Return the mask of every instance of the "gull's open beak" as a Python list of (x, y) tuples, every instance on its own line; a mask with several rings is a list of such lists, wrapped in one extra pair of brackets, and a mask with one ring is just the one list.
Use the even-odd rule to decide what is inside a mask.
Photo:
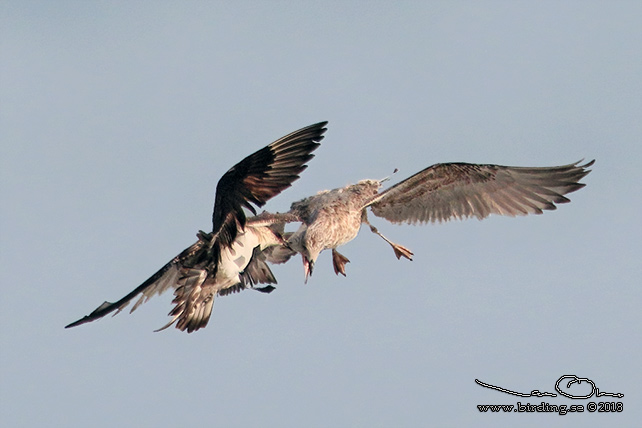
[(305, 277), (305, 281), (303, 282), (307, 283), (308, 277), (312, 274), (314, 266), (314, 262), (310, 260), (306, 257), (302, 255), (304, 270)]
[(391, 179), (392, 175), (396, 174), (398, 171), (398, 170), (396, 167), (391, 175), (384, 178), (380, 180), (379, 181), (380, 185), (381, 185), (385, 182)]

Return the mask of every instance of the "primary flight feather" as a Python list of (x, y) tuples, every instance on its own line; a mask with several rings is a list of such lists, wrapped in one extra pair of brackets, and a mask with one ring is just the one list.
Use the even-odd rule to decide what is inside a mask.
[(112, 312), (119, 313), (136, 297), (140, 295), (131, 312), (148, 299), (171, 288), (175, 288), (174, 307), (170, 314), (173, 318), (163, 329), (175, 323), (178, 329), (191, 332), (206, 326), (209, 321), (215, 296), (223, 295), (259, 284), (269, 284), (258, 291), (270, 292), (276, 280), (265, 262), (267, 255), (262, 252), (272, 246), (285, 244), (278, 227), (268, 213), (247, 219), (243, 208), (256, 214), (254, 206), (261, 207), (269, 200), (290, 186), (307, 166), (326, 130), (327, 122), (321, 122), (296, 131), (281, 138), (242, 160), (223, 175), (217, 185), (212, 220), (212, 233), (198, 232), (198, 241), (171, 260), (142, 284), (117, 302), (105, 302), (88, 315), (66, 326), (70, 328), (101, 318)]
[(393, 223), (413, 223), (441, 222), (456, 218), (462, 219), (472, 217), (483, 219), (492, 214), (511, 216), (533, 214), (541, 214), (545, 210), (555, 210), (556, 204), (569, 202), (565, 195), (586, 186), (580, 180), (590, 172), (593, 161), (581, 165), (577, 163), (552, 167), (515, 167), (485, 164), (447, 163), (433, 165), (379, 193), (383, 180), (363, 180), (353, 185), (322, 192), (294, 203), (288, 214), (302, 222), (300, 228), (287, 239), (293, 254), (297, 252), (302, 255), (306, 282), (321, 251), (331, 248), (335, 273), (345, 274), (345, 264), (350, 261), (335, 249), (356, 237), (362, 223), (368, 224), (373, 232), (380, 236), (391, 245), (397, 258), (404, 257), (411, 260), (413, 253), (404, 246), (391, 242), (369, 223), (367, 216), (367, 207), (375, 215), (386, 219)]

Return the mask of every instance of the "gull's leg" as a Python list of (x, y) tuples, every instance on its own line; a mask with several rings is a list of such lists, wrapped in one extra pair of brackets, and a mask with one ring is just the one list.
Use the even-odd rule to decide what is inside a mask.
[(349, 259), (344, 256), (337, 251), (333, 247), (332, 252), (332, 258), (334, 270), (337, 275), (340, 273), (344, 276), (346, 276), (345, 269), (345, 264), (349, 262)]
[(364, 209), (362, 216), (362, 222), (368, 224), (372, 232), (378, 235), (386, 241), (392, 248), (398, 260), (402, 257), (402, 256), (412, 261), (413, 252), (407, 248), (399, 244), (394, 243), (387, 238), (379, 232), (377, 228), (369, 223), (366, 212)]

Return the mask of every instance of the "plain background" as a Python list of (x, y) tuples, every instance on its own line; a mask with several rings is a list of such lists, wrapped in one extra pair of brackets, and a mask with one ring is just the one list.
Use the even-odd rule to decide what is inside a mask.
[[(0, 2), (1, 154), (1, 273), (0, 423), (5, 427), (167, 427), (190, 426), (286, 427), (551, 426), (637, 426), (642, 418), (640, 250), (642, 107), (642, 7), (639, 1), (209, 2), (4, 1)], [(347, 278), (334, 276), (329, 253), (322, 254), (310, 282), (304, 286), (300, 258), (274, 269), (280, 285), (270, 296), (252, 291), (217, 299), (209, 327), (194, 334), (151, 331), (166, 323), (172, 293), (157, 297), (137, 310), (69, 330), (62, 328), (104, 302), (122, 297), (194, 240), (197, 229), (209, 229), (215, 186), (221, 175), (244, 157), (289, 132), (324, 119), (330, 121), (326, 138), (300, 180), (265, 207), (283, 212), (294, 201), (318, 191), (393, 173), (392, 184), (434, 163), (454, 161), (543, 167), (597, 158), (585, 188), (571, 195), (572, 203), (540, 216), (460, 221), (440, 225), (395, 226), (371, 217), (383, 234), (415, 251), (415, 261), (396, 260), (389, 246), (366, 229), (340, 251), (350, 259)], [(623, 399), (520, 398), (476, 386), (475, 379), (521, 392), (554, 391), (555, 381), (565, 373), (590, 378), (602, 391), (625, 394)], [(623, 402), (622, 413), (545, 414), (480, 414), (476, 405), (519, 403), (568, 405), (602, 401)]]

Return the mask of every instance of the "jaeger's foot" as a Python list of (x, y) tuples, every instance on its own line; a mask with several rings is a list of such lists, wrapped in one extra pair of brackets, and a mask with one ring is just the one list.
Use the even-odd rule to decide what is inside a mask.
[(407, 259), (412, 261), (412, 256), (415, 254), (407, 248), (403, 246), (398, 244), (390, 243), (392, 247), (396, 257), (399, 259), (403, 256)]
[(344, 276), (346, 276), (345, 269), (345, 264), (350, 262), (349, 259), (344, 256), (338, 252), (334, 249), (332, 249), (332, 257), (334, 270), (337, 275), (340, 273)]

